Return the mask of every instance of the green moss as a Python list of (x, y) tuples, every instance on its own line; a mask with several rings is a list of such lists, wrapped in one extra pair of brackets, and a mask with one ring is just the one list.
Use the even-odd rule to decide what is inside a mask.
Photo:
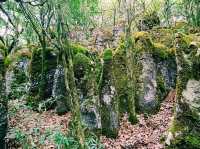
[(1, 49), (0, 50), (0, 54), (2, 54), (5, 58), (5, 50)]
[(184, 21), (179, 21), (175, 23), (175, 29), (179, 29), (184, 28), (188, 26), (188, 23)]
[(133, 34), (133, 38), (134, 37), (136, 41), (140, 39), (148, 39), (149, 37), (149, 33), (144, 31), (140, 31), (142, 32), (136, 32)]
[(189, 135), (185, 137), (185, 140), (188, 145), (195, 148), (200, 148), (200, 134), (198, 135), (193, 134), (189, 134)]
[(108, 61), (112, 60), (112, 50), (110, 49), (105, 49), (103, 55), (103, 59), (104, 61)]
[(167, 59), (169, 55), (169, 51), (168, 51), (166, 46), (160, 43), (154, 43), (154, 47), (153, 56), (158, 57), (162, 59)]
[(134, 32), (133, 38), (134, 36), (135, 43), (134, 52), (139, 53), (147, 52), (152, 53), (153, 53), (154, 47), (149, 33), (147, 32), (136, 32), (135, 34)]
[(175, 118), (173, 118), (171, 124), (169, 128), (169, 131), (173, 133), (180, 132), (184, 131), (186, 128), (183, 123), (179, 121)]
[(4, 55), (2, 56), (6, 56), (7, 52), (7, 48), (0, 40), (0, 53)]
[(174, 30), (169, 28), (157, 28), (159, 29), (154, 29), (150, 31), (150, 34), (152, 38), (153, 42), (158, 43), (160, 43), (164, 45), (168, 48), (172, 48), (173, 47), (174, 37)]
[(73, 60), (75, 67), (78, 66), (76, 67), (80, 67), (80, 66), (84, 68), (82, 69), (86, 69), (91, 65), (91, 61), (90, 58), (85, 55), (81, 53), (77, 53), (74, 58)]
[(168, 149), (181, 149), (179, 148), (184, 149), (199, 149), (200, 147), (200, 136), (199, 132), (187, 132), (189, 133), (184, 133), (178, 136), (174, 139), (169, 147), (166, 148)]
[(113, 58), (113, 77), (115, 78), (113, 78), (117, 93), (117, 94), (119, 101), (119, 111), (121, 115), (126, 112), (127, 112), (128, 102), (127, 103), (128, 97), (128, 93), (129, 95), (127, 88), (128, 78), (126, 73), (127, 71), (126, 56), (125, 49), (121, 47), (115, 51)]
[(73, 61), (74, 65), (74, 71), (75, 77), (77, 80), (76, 82), (77, 86), (80, 90), (84, 97), (82, 98), (89, 98), (87, 97), (86, 97), (89, 90), (88, 83), (87, 85), (88, 79), (92, 79), (88, 77), (94, 72), (91, 72), (92, 64), (92, 60), (84, 54), (80, 53), (77, 53), (74, 57)]

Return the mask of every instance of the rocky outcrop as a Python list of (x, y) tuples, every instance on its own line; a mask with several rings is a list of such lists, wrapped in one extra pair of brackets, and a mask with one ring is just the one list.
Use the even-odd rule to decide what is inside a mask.
[(85, 53), (77, 53), (74, 58), (74, 67), (76, 82), (77, 87), (80, 99), (81, 109), (81, 114), (83, 123), (90, 129), (100, 129), (101, 127), (101, 121), (99, 107), (99, 102), (98, 87), (97, 83), (98, 81), (99, 71), (100, 69), (98, 65), (98, 59), (95, 54), (89, 53), (88, 51)]
[(136, 98), (139, 110), (143, 112), (151, 112), (155, 111), (159, 107), (160, 103), (168, 93), (170, 89), (174, 88), (175, 86), (176, 74), (176, 67), (175, 56), (164, 44), (160, 43), (154, 43), (148, 32), (139, 32), (134, 34), (135, 42), (135, 47), (134, 51), (136, 56), (135, 57), (137, 60), (137, 64), (135, 64), (136, 70), (135, 75), (138, 76), (137, 79), (137, 94)]
[(199, 127), (200, 123), (200, 112), (199, 108), (200, 100), (200, 68), (200, 57), (199, 50), (198, 46), (191, 46), (191, 43), (188, 43), (185, 35), (181, 34), (176, 34), (176, 45), (175, 43), (176, 49), (177, 74), (176, 95), (176, 99), (177, 101), (175, 114), (171, 126), (167, 140), (168, 145), (173, 148), (199, 148), (200, 142), (199, 143), (200, 135), (200, 131)]

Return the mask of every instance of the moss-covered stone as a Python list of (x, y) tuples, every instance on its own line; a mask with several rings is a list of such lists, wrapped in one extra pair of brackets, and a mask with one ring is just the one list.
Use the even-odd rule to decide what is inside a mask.
[(100, 69), (98, 65), (98, 57), (92, 53), (88, 50), (84, 53), (80, 52), (74, 55), (73, 61), (74, 65), (74, 71), (76, 80), (76, 84), (78, 91), (80, 99), (81, 109), (82, 120), (86, 126), (90, 129), (100, 129), (101, 127), (99, 102), (98, 89), (98, 77)]
[(109, 49), (109, 52), (107, 51), (104, 52), (104, 57), (106, 54), (106, 59), (104, 59), (103, 67), (102, 72), (101, 80), (99, 88), (100, 90), (100, 107), (102, 131), (103, 134), (110, 137), (116, 137), (118, 133), (119, 122), (118, 103), (118, 99), (116, 95), (116, 89), (113, 83), (113, 74), (112, 76), (113, 61), (111, 58), (111, 52)]
[[(169, 49), (165, 44), (166, 43), (159, 40), (155, 40), (154, 38), (154, 34), (153, 34), (146, 32), (136, 32), (133, 36), (135, 39), (135, 44), (134, 51), (136, 54), (137, 62), (137, 66), (138, 74), (140, 74), (138, 77), (137, 97), (139, 97), (138, 100), (139, 105), (137, 106), (144, 111), (148, 112), (155, 111), (159, 106), (159, 104), (162, 100), (167, 94), (170, 88), (172, 88), (175, 86), (176, 70), (175, 55), (174, 51)], [(154, 40), (156, 41), (158, 42), (154, 42)]]
[[(52, 96), (52, 90), (54, 78), (54, 74), (56, 69), (57, 61), (57, 51), (51, 48), (46, 48), (45, 52), (44, 50), (40, 48), (37, 48), (33, 50), (30, 63), (30, 67), (29, 72), (30, 78), (29, 97), (28, 102), (34, 107), (38, 108), (38, 104), (42, 101), (44, 101), (51, 98)], [(44, 107), (46, 106), (44, 105), (43, 105)]]
[[(198, 54), (197, 49), (199, 48), (195, 47), (191, 48), (187, 42), (186, 43), (185, 37), (181, 34), (177, 34), (176, 39), (176, 51), (177, 73), (176, 96), (177, 99), (176, 110), (174, 119), (172, 127), (174, 129), (170, 129), (170, 131), (174, 136), (174, 140), (173, 138), (172, 143), (169, 148), (199, 148), (199, 140), (200, 132), (199, 128), (200, 120), (199, 101), (200, 103), (199, 96), (199, 71), (200, 69), (193, 69), (195, 68), (192, 68), (196, 66), (196, 62), (195, 58)], [(180, 124), (181, 126), (176, 127), (175, 128), (176, 124)], [(199, 65), (198, 63), (197, 61), (197, 65)]]
[(126, 71), (127, 72), (126, 54), (125, 49), (123, 47), (119, 47), (115, 52), (113, 56), (113, 70), (114, 84), (116, 88), (117, 93), (117, 97), (119, 100), (119, 112), (121, 115), (126, 112), (128, 111), (128, 97), (129, 91), (128, 93), (127, 87), (128, 79)]
[(88, 49), (78, 44), (71, 44), (70, 47), (72, 50), (74, 54), (76, 54), (80, 53), (84, 54), (88, 53)]

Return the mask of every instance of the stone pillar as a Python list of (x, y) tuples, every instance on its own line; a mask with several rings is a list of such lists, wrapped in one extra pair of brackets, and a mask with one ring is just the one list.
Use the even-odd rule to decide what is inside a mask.
[(114, 84), (113, 86), (112, 62), (112, 51), (108, 49), (106, 51), (105, 49), (103, 60), (104, 60), (103, 65), (101, 81), (100, 86), (100, 107), (101, 115), (102, 133), (105, 135), (109, 137), (116, 137), (118, 132), (119, 122), (119, 121), (118, 102), (116, 94), (116, 90)]
[(170, 127), (169, 132), (166, 143), (173, 148), (199, 148), (200, 142), (199, 143), (200, 137), (200, 127), (199, 129), (200, 123), (200, 51), (198, 46), (191, 46), (186, 43), (184, 39), (184, 35), (180, 34), (177, 34), (175, 43), (176, 49), (177, 74), (176, 95), (176, 108), (174, 118)]

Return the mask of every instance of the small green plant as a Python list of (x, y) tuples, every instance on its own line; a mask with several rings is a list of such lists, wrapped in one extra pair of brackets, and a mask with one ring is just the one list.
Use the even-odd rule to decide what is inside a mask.
[[(79, 149), (80, 147), (80, 145), (77, 139), (73, 137), (69, 136), (65, 136), (64, 134), (60, 132), (56, 132), (53, 137), (54, 141), (54, 142), (56, 145), (57, 149)], [(85, 149), (103, 149), (105, 148), (103, 144), (102, 145), (98, 138), (95, 134), (88, 134), (88, 136), (86, 138), (84, 143)]]
[(26, 134), (19, 129), (16, 129), (15, 132), (15, 137), (17, 142), (21, 145), (22, 145), (22, 148), (25, 149), (29, 149), (30, 147), (29, 143), (28, 142), (28, 138)]
[(104, 149), (105, 148), (103, 144), (101, 144), (101, 143), (97, 137), (96, 135), (91, 135), (87, 138), (86, 139), (85, 144), (86, 148), (91, 149)]
[(63, 134), (60, 132), (56, 132), (54, 136), (54, 141), (56, 145), (57, 149), (63, 149), (61, 148), (70, 149), (78, 149), (79, 144), (78, 143), (73, 137), (67, 137)]

